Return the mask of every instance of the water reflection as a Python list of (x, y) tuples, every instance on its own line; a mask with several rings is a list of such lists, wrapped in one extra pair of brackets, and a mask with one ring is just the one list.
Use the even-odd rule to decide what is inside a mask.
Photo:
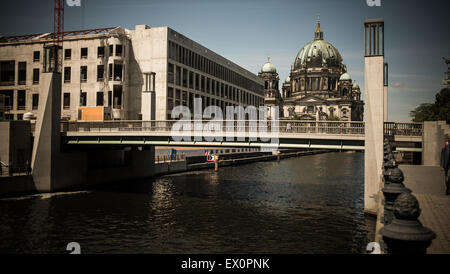
[(131, 182), (93, 189), (88, 192), (67, 193), (63, 195), (32, 196), (25, 199), (0, 199), (0, 253), (66, 253), (65, 248), (68, 242), (76, 241), (80, 243), (83, 253), (356, 253), (364, 251), (368, 227), (371, 231), (375, 223), (363, 216), (363, 153), (330, 153), (283, 160), (279, 162), (266, 162), (223, 168), (217, 173), (211, 170), (199, 171), (161, 177), (154, 180)]

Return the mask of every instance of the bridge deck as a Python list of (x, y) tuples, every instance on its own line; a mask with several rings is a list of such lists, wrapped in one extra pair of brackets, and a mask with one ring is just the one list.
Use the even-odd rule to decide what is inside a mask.
[[(190, 130), (182, 128), (178, 131), (171, 131), (177, 121), (169, 121), (119, 121), (97, 122), (77, 122), (63, 123), (63, 144), (74, 145), (138, 145), (203, 146), (259, 147), (263, 146), (270, 147), (276, 146), (280, 148), (314, 148), (348, 150), (364, 150), (364, 122), (283, 121), (274, 125), (270, 121), (263, 125), (249, 121), (234, 121), (231, 125), (224, 121), (184, 121)], [(385, 132), (393, 135), (395, 142), (399, 143), (399, 150), (406, 151), (421, 151), (421, 147), (416, 144), (422, 142), (421, 127), (414, 123), (404, 123), (399, 127), (395, 124), (390, 123), (385, 125)], [(214, 130), (204, 131), (211, 124), (215, 126)], [(191, 130), (200, 125), (200, 130)]]

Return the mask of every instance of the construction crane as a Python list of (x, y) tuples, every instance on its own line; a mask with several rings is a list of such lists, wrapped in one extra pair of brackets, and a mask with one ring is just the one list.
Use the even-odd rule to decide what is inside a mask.
[(60, 51), (62, 51), (63, 38), (64, 34), (64, 0), (54, 0), (54, 19), (53, 34), (52, 36), (53, 40), (51, 44), (44, 45), (44, 72), (60, 72), (61, 70), (62, 61)]
[(62, 46), (64, 31), (64, 0), (54, 0), (54, 34), (53, 38), (54, 45), (58, 46)]

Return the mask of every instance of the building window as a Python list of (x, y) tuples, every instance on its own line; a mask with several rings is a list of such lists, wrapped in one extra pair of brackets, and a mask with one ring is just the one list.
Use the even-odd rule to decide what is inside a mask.
[(114, 54), (114, 46), (113, 45), (109, 45), (109, 56), (113, 56)]
[(7, 111), (11, 110), (13, 106), (13, 102), (14, 92), (13, 90), (0, 90), (0, 95), (5, 95), (4, 98), (4, 110)]
[(114, 85), (113, 90), (113, 108), (117, 109), (121, 109), (122, 107), (122, 86), (120, 85)]
[(116, 45), (116, 51), (115, 55), (118, 56), (122, 56), (122, 53), (123, 49), (122, 45)]
[(199, 74), (195, 74), (195, 89), (198, 90), (199, 90)]
[(26, 102), (26, 91), (24, 90), (18, 90), (17, 97), (17, 109), (20, 110), (25, 110)]
[(108, 76), (110, 81), (113, 80), (113, 65), (111, 62), (108, 66)]
[(201, 79), (201, 91), (204, 92), (205, 90), (205, 78), (202, 74)]
[(38, 109), (39, 101), (39, 94), (36, 94), (36, 93), (32, 95), (32, 108), (33, 110), (37, 110)]
[(81, 92), (80, 97), (80, 106), (86, 106), (87, 104), (87, 92)]
[(19, 85), (23, 85), (26, 84), (26, 62), (19, 62), (18, 65), (18, 83)]
[(81, 82), (87, 82), (87, 66), (81, 66), (80, 69), (80, 78)]
[(35, 68), (34, 70), (33, 68), (33, 84), (38, 84), (39, 82), (39, 68)]
[(97, 81), (103, 81), (104, 79), (104, 65), (98, 65), (97, 68)]
[(109, 107), (110, 106), (112, 105), (112, 91), (108, 91), (108, 99), (107, 97), (108, 103), (107, 101)]
[(88, 57), (88, 48), (81, 48), (81, 59), (87, 59)]
[(194, 85), (193, 82), (194, 74), (191, 70), (189, 73), (189, 88), (191, 89), (195, 88), (192, 86)]
[(169, 87), (168, 89), (167, 100), (167, 108), (168, 110), (172, 110), (174, 105), (173, 104), (173, 100), (174, 92), (173, 88)]
[(122, 81), (123, 69), (123, 65), (121, 64), (114, 64), (114, 81)]
[(0, 62), (0, 85), (14, 85), (15, 79), (15, 61), (4, 61)]
[(168, 82), (173, 84), (174, 82), (174, 65), (170, 63), (168, 65)]
[(70, 83), (71, 79), (71, 67), (64, 67), (64, 83)]
[(96, 102), (96, 106), (103, 106), (104, 104), (104, 93), (102, 92), (97, 92)]
[(187, 87), (187, 82), (188, 78), (187, 80), (188, 75), (188, 71), (185, 69), (183, 69), (182, 76), (182, 81), (183, 87)]
[(35, 62), (39, 62), (40, 60), (40, 51), (34, 51), (33, 54), (33, 61)]
[(100, 58), (104, 57), (105, 53), (105, 48), (104, 46), (100, 46), (99, 48), (98, 46), (98, 58)]
[(181, 84), (181, 68), (177, 66), (176, 69), (176, 75), (175, 73), (176, 81), (176, 85), (180, 86)]
[(71, 60), (71, 53), (72, 53), (71, 49), (65, 49), (64, 54), (64, 59), (67, 60)]
[(70, 93), (64, 93), (63, 96), (63, 108), (66, 109), (70, 109)]

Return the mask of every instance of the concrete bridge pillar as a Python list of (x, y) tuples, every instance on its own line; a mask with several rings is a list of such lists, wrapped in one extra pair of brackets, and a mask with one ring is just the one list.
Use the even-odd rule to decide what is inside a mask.
[(378, 190), (380, 183), (380, 177), (382, 173), (384, 128), (385, 112), (385, 99), (388, 95), (385, 95), (384, 76), (384, 24), (383, 19), (375, 19), (364, 21), (365, 29), (365, 104), (365, 135), (364, 194), (364, 208), (366, 213), (377, 215)]
[(132, 147), (114, 148), (106, 146), (88, 150), (79, 149), (73, 150), (61, 150), (61, 127), (60, 123), (61, 107), (61, 73), (42, 73), (41, 80), (39, 106), (36, 124), (31, 166), (33, 181), (37, 192), (52, 192), (89, 185), (146, 178), (154, 175), (154, 147)]

